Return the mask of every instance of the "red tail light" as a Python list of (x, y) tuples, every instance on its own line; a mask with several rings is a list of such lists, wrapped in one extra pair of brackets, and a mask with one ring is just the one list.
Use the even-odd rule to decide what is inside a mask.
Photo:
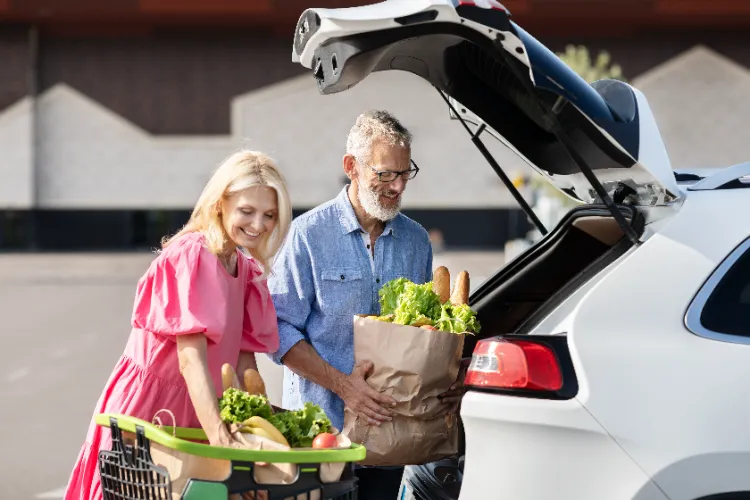
[(478, 342), (474, 350), (471, 363), (466, 374), (465, 385), (470, 386), (503, 389), (520, 389), (540, 391), (557, 391), (562, 388), (563, 382), (561, 366), (554, 351), (547, 345), (525, 340), (493, 338), (484, 340)]

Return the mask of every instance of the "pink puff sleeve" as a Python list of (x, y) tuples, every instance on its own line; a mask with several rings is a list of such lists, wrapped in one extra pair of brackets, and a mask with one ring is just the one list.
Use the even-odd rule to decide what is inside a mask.
[(224, 327), (217, 304), (222, 302), (225, 291), (221, 284), (214, 264), (208, 259), (212, 256), (203, 248), (201, 237), (194, 235), (187, 235), (169, 246), (154, 261), (148, 271), (138, 283), (131, 323), (133, 327), (159, 335), (170, 336), (198, 333), (204, 333), (210, 341), (220, 342)]
[(275, 308), (266, 281), (257, 279), (263, 272), (254, 260), (248, 259), (248, 272), (245, 299), (245, 313), (240, 351), (269, 353), (277, 351), (279, 346), (278, 326)]

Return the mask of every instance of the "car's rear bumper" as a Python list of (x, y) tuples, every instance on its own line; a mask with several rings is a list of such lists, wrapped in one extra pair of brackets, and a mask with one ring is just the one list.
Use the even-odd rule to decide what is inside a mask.
[(461, 413), (466, 433), (466, 459), (460, 500), (492, 498), (536, 500), (667, 500), (663, 494), (577, 400), (557, 401), (512, 397), (469, 391), (463, 400)]

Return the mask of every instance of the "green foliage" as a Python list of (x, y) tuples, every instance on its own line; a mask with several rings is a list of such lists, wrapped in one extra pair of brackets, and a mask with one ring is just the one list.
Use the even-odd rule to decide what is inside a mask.
[(626, 81), (623, 76), (621, 67), (617, 64), (612, 64), (611, 58), (608, 52), (604, 51), (599, 52), (595, 60), (593, 62), (588, 49), (582, 45), (568, 45), (564, 53), (557, 53), (558, 57), (583, 78), (590, 83), (597, 80), (608, 78)]
[[(568, 45), (564, 53), (558, 53), (557, 56), (585, 80), (589, 83), (602, 79), (614, 79), (627, 82), (623, 75), (621, 67), (617, 64), (613, 64), (609, 53), (601, 50), (593, 62), (588, 48), (582, 45)], [(571, 208), (581, 203), (572, 199), (555, 188), (547, 181), (540, 176), (534, 175), (526, 181), (530, 187), (540, 193), (560, 200), (564, 207)]]

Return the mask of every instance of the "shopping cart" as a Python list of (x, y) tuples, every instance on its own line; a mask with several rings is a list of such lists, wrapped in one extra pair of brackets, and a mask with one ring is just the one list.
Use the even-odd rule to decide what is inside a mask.
[[(232, 494), (256, 493), (251, 498), (274, 500), (357, 500), (357, 482), (354, 472), (354, 463), (365, 458), (366, 450), (360, 445), (354, 444), (348, 449), (262, 450), (245, 450), (207, 445), (205, 433), (200, 429), (160, 426), (132, 417), (113, 414), (99, 414), (95, 419), (97, 424), (112, 429), (112, 450), (101, 450), (99, 454), (99, 469), (104, 500), (225, 500)], [(274, 467), (282, 465), (292, 472), (282, 484), (268, 484), (258, 478)], [(331, 467), (336, 464), (344, 470), (336, 482), (324, 482), (321, 472), (323, 467)]]

